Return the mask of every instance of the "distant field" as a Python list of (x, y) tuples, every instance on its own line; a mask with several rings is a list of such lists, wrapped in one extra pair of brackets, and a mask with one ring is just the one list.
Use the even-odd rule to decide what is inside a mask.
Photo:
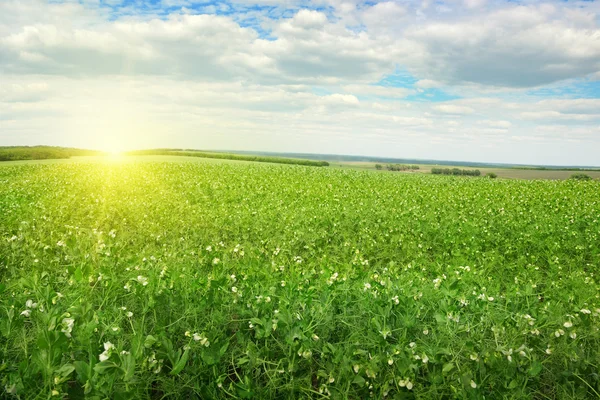
[(7, 398), (190, 399), (286, 399), (309, 398), (356, 399), (500, 399), (591, 399), (600, 392), (600, 309), (598, 273), (600, 262), (600, 182), (465, 178), (415, 173), (361, 171), (350, 168), (322, 168), (178, 157), (142, 156), (3, 164), (0, 168), (0, 389)]
[[(499, 178), (512, 179), (528, 179), (526, 180), (537, 179), (562, 180), (567, 179), (573, 174), (578, 173), (578, 171), (542, 170), (533, 170), (506, 168), (485, 168), (473, 167), (451, 166), (442, 166), (422, 164), (418, 164), (420, 169), (416, 171), (406, 172), (392, 172), (384, 170), (380, 172), (399, 173), (425, 173), (429, 174), (432, 167), (471, 169), (476, 169), (480, 170), (483, 176), (489, 173), (493, 173), (497, 174)], [(375, 170), (376, 162), (330, 162), (331, 168), (349, 168), (361, 170)], [(600, 179), (600, 170), (598, 171), (580, 171), (596, 179)], [(384, 163), (378, 163), (384, 165)]]

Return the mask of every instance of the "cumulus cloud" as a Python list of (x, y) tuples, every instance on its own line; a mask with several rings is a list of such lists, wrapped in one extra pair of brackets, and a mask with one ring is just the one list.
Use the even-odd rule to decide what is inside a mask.
[(450, 114), (472, 114), (475, 110), (471, 107), (453, 104), (442, 104), (431, 107), (435, 110), (443, 113)]
[[(577, 90), (561, 92), (562, 85), (576, 85), (583, 76), (589, 86), (600, 78), (600, 33), (597, 16), (600, 8), (596, 3), (528, 3), (522, 5), (500, 1), (450, 0), (435, 3), (389, 1), (370, 3), (346, 0), (236, 0), (213, 7), (186, 0), (164, 0), (152, 3), (112, 1), (92, 2), (49, 2), (42, 0), (7, 0), (0, 2), (0, 124), (0, 144), (37, 143), (98, 146), (127, 137), (130, 147), (185, 147), (361, 153), (392, 156), (526, 162), (527, 151), (510, 151), (511, 146), (560, 146), (560, 140), (587, 143), (573, 160), (593, 160), (596, 155), (590, 150), (599, 140), (600, 104), (592, 86), (586, 98), (577, 98)], [(553, 96), (527, 91), (553, 83)], [(493, 142), (502, 156), (484, 150)], [(559, 125), (559, 135), (550, 127)]]

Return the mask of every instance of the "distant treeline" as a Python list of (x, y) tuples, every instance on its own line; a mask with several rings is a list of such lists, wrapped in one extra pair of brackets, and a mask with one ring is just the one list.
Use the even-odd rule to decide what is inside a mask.
[[(418, 170), (421, 168), (417, 165), (399, 164), (389, 164), (385, 166), (386, 169), (392, 171), (407, 171)], [(384, 167), (380, 164), (375, 164), (376, 169), (380, 170)]]
[(598, 168), (586, 168), (564, 167), (565, 168), (557, 167), (541, 167), (543, 166), (538, 167), (516, 166), (515, 167), (511, 167), (511, 169), (526, 170), (533, 170), (556, 171), (600, 171), (600, 169)]
[(480, 176), (481, 174), (480, 170), (474, 169), (476, 170), (470, 170), (455, 168), (449, 169), (451, 168), (432, 168), (431, 171), (432, 175), (433, 174), (452, 175), (463, 176)]
[(21, 146), (17, 147), (0, 147), (0, 161), (36, 160), (51, 159), (67, 159), (73, 156), (97, 155), (101, 153), (97, 151), (70, 148), (47, 146)]
[(271, 157), (248, 155), (243, 155), (227, 153), (217, 153), (197, 151), (187, 151), (167, 149), (154, 149), (152, 150), (143, 150), (127, 152), (126, 155), (170, 155), (196, 157), (218, 159), (224, 159), (244, 161), (261, 162), (298, 165), (324, 167), (329, 165), (328, 161), (320, 161), (301, 159), (297, 159), (277, 157)]

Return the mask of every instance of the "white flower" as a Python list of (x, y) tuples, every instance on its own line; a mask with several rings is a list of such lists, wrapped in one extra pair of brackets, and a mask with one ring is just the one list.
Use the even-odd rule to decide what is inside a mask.
[(199, 341), (202, 346), (208, 347), (210, 343), (209, 342), (207, 338), (207, 337), (202, 334), (194, 333), (193, 336), (193, 340), (195, 341)]
[(74, 319), (72, 318), (65, 318), (62, 320), (63, 326), (64, 327), (60, 330), (68, 337), (71, 337), (72, 327), (73, 329), (74, 323)]
[(129, 317), (129, 318), (133, 317), (133, 313), (130, 311), (126, 313), (127, 317)]
[(475, 389), (476, 387), (477, 389), (477, 384), (472, 380), (470, 382), (470, 386)]
[(396, 296), (392, 297), (392, 302), (393, 300), (394, 304), (398, 305), (399, 303), (399, 298), (396, 294)]
[(286, 286), (286, 282), (282, 280), (281, 282), (281, 286), (284, 287)]
[(426, 356), (428, 355), (423, 355), (422, 362), (425, 364), (427, 364), (429, 360), (430, 359)]
[(408, 390), (412, 390), (413, 386), (413, 383), (409, 381), (406, 382), (406, 387)]
[(365, 284), (364, 282), (364, 291), (371, 289), (371, 287), (370, 283), (366, 282)]
[(319, 335), (318, 337), (315, 333), (314, 335), (313, 333), (312, 338), (314, 341), (318, 341), (319, 339)]
[(21, 311), (21, 315), (24, 315), (25, 317), (29, 317), (31, 313), (31, 310), (29, 309), (24, 310), (22, 313)]
[(430, 330), (427, 329), (423, 330), (423, 334), (426, 335), (430, 334), (429, 333), (429, 331)]
[(576, 332), (572, 332), (568, 335), (573, 339), (576, 339), (577, 335)]
[(474, 361), (478, 361), (479, 359), (478, 355), (476, 354), (471, 354), (470, 357), (470, 359)]
[(117, 332), (121, 329), (118, 327), (112, 327), (112, 329), (111, 327), (112, 331)]
[(552, 349), (548, 347), (545, 351), (546, 353), (550, 355), (551, 353), (552, 355)]
[(591, 314), (591, 311), (588, 309), (581, 309), (580, 312), (584, 314)]
[(572, 322), (568, 321), (566, 322), (562, 325), (566, 328), (571, 328), (573, 326)]
[(108, 360), (111, 351), (115, 349), (115, 347), (111, 342), (107, 342), (103, 344), (105, 351), (99, 355), (99, 358), (101, 362)]
[(130, 291), (131, 287), (129, 283), (127, 283), (124, 285), (124, 289), (127, 291)]
[(31, 309), (35, 309), (36, 308), (38, 304), (33, 302), (33, 300), (27, 300), (26, 303), (26, 307)]
[(393, 359), (388, 359), (388, 365), (391, 365), (389, 366), (393, 365), (394, 362)]
[(65, 246), (65, 242), (61, 240), (59, 240), (56, 245), (60, 247), (64, 247)]
[(233, 293), (237, 293), (238, 290), (237, 287), (233, 286), (231, 289), (231, 290)]
[(219, 264), (220, 260), (219, 258), (214, 258), (212, 262), (213, 264), (214, 265), (215, 265)]
[(357, 373), (359, 372), (360, 368), (361, 367), (357, 364), (356, 363), (353, 367), (354, 372)]
[(410, 348), (414, 348), (416, 345), (416, 343), (414, 342), (410, 342), (409, 345)]
[(147, 278), (143, 276), (139, 275), (138, 277), (137, 275), (137, 281), (144, 286), (146, 286), (148, 283), (148, 278)]
[(191, 335), (190, 331), (187, 331), (183, 334), (187, 337), (191, 337)]

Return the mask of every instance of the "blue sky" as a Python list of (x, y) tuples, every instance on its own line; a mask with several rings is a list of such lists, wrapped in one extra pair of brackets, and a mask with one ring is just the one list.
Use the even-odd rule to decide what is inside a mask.
[(165, 147), (331, 153), (496, 162), (600, 165), (600, 6), (598, 2), (473, 0), (364, 2), (353, 0), (238, 0), (223, 2), (199, 2), (188, 0), (83, 0), (77, 1), (7, 0), (0, 3), (0, 125), (0, 145), (27, 144), (51, 144), (110, 149)]

